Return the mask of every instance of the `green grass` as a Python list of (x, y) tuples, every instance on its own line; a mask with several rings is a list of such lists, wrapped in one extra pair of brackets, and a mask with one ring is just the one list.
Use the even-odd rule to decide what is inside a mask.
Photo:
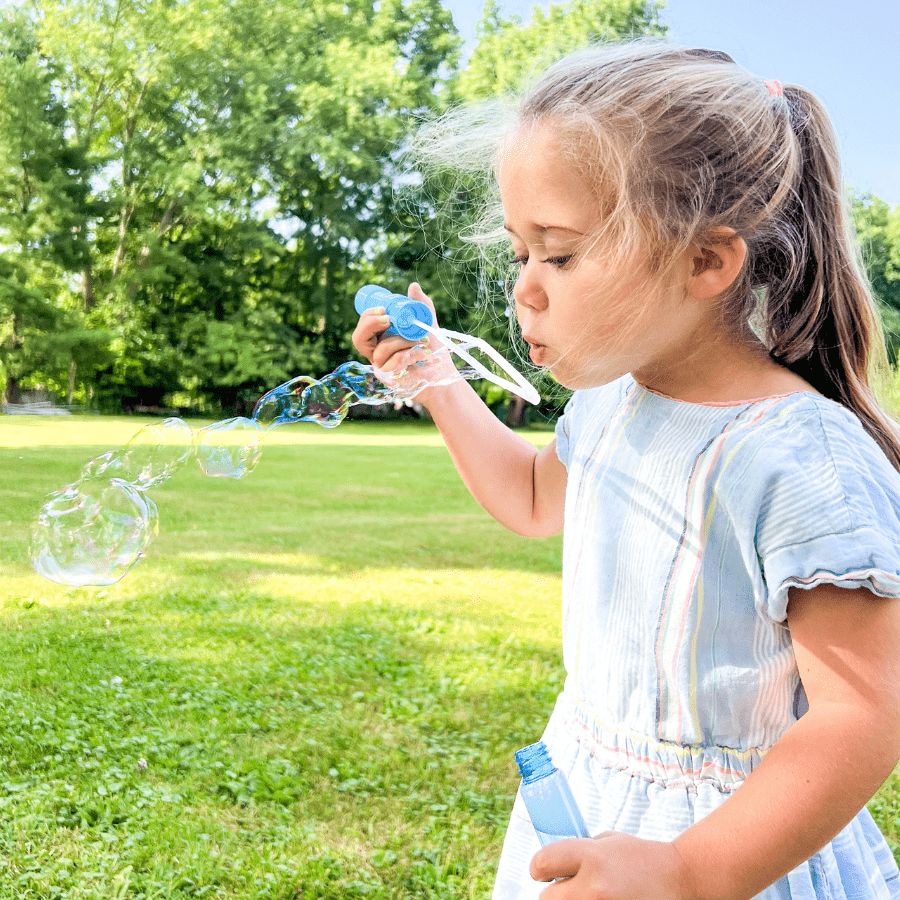
[(560, 541), (523, 541), (501, 529), (466, 495), (434, 430), (420, 426), (344, 424), (334, 432), (304, 425), (272, 434), (256, 471), (241, 481), (205, 478), (193, 465), (152, 493), (160, 510), (160, 534), (147, 556), (123, 581), (106, 589), (66, 590), (37, 578), (27, 560), (27, 525), (48, 492), (72, 480), (88, 458), (124, 443), (143, 422), (136, 419), (0, 419), (0, 542), (3, 564), (0, 671), (0, 898), (172, 897), (310, 898), (487, 897), (516, 782), (512, 752), (539, 735), (561, 683), (558, 624)]
[[(204, 478), (193, 464), (152, 493), (160, 510), (160, 536), (126, 579), (106, 589), (66, 590), (37, 578), (27, 560), (27, 525), (48, 492), (70, 482), (88, 458), (125, 443), (143, 422), (137, 418), (0, 418), (0, 641), (0, 898), (478, 898), (488, 896), (515, 786), (513, 751), (539, 736), (563, 680), (559, 654), (560, 542), (520, 540), (493, 523), (466, 494), (434, 429), (419, 425), (346, 423), (331, 433), (311, 425), (280, 429), (268, 439), (258, 469), (242, 481)], [(900, 834), (900, 782), (894, 777), (872, 804), (894, 847)], [(550, 439), (547, 431), (531, 434), (537, 444)]]

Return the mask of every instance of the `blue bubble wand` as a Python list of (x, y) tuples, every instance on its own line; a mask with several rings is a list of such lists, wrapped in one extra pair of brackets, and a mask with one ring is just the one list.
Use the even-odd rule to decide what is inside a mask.
[[(370, 284), (363, 287), (356, 294), (354, 303), (356, 311), (360, 314), (373, 307), (384, 307), (392, 325), (384, 333), (388, 335), (398, 335), (409, 341), (418, 341), (430, 334), (453, 354), (460, 358), (481, 377), (517, 395), (536, 406), (540, 401), (540, 393), (509, 362), (484, 340), (467, 334), (436, 327), (431, 309), (424, 303), (391, 292), (377, 285)], [(473, 356), (473, 350), (482, 353), (510, 377), (506, 378), (487, 368), (477, 357)]]

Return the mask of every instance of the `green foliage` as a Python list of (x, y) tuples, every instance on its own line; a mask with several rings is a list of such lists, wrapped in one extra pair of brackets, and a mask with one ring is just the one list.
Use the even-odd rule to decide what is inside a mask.
[(535, 5), (530, 23), (524, 24), (519, 16), (503, 17), (499, 0), (487, 0), (482, 18), (477, 28), (478, 43), (466, 68), (459, 77), (459, 94), (466, 99), (479, 99), (503, 95), (520, 87), (524, 81), (564, 55), (592, 43), (646, 35), (664, 36), (667, 28), (659, 23), (659, 14), (665, 3), (642, 0), (571, 0), (567, 3), (553, 3), (545, 10)]
[(25, 17), (17, 13), (0, 20), (0, 240), (3, 250), (0, 260), (0, 360), (7, 374), (7, 395), (14, 398), (21, 382), (36, 373), (49, 380), (65, 378), (75, 359), (88, 368), (101, 362), (109, 340), (106, 334), (90, 331), (70, 285), (72, 273), (89, 262), (90, 249), (87, 237), (87, 218), (92, 207), (88, 199), (91, 166), (81, 148), (72, 144), (67, 134), (65, 109), (54, 95), (53, 85), (60, 72), (40, 51), (36, 34)]
[(245, 408), (264, 390), (299, 373), (322, 374), (351, 356), (352, 297), (359, 285), (373, 279), (401, 291), (415, 277), (434, 295), (445, 323), (483, 331), (457, 304), (462, 297), (476, 307), (477, 283), (455, 248), (437, 241), (426, 208), (398, 217), (392, 205), (405, 135), (418, 117), (463, 97), (476, 97), (492, 75), (488, 59), (499, 54), (522, 65), (538, 44), (563, 50), (588, 39), (656, 29), (656, 12), (622, 0), (579, 0), (535, 14), (531, 24), (502, 20), (490, 4), (468, 82), (460, 80), (460, 39), (441, 0), (312, 0), (308, 2), (240, 0), (37, 0), (10, 15), (0, 30), (1, 90), (8, 99), (0, 112), (0, 359), (13, 387), (39, 382), (107, 409), (160, 405), (172, 391), (226, 408)]
[(892, 210), (884, 201), (870, 194), (856, 194), (851, 197), (853, 218), (873, 292), (879, 301), (891, 364), (895, 364), (900, 346), (900, 205)]
[(169, 390), (189, 390), (227, 405), (259, 393), (310, 364), (326, 370), (347, 358), (352, 318), (352, 288), (382, 229), (391, 188), (391, 158), (407, 118), (436, 103), (438, 80), (455, 62), (459, 41), (448, 13), (437, 0), (292, 3), (212, 0), (80, 0), (70, 3), (38, 0), (33, 4), (38, 66), (49, 60), (60, 129), (97, 170), (79, 211), (85, 220), (77, 234), (91, 237), (91, 254), (78, 258), (86, 324), (112, 335), (113, 361), (93, 382), (103, 402), (126, 406), (159, 403)]

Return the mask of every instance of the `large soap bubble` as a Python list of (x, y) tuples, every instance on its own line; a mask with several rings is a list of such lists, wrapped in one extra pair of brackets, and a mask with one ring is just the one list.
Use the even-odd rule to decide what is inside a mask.
[(120, 580), (142, 556), (158, 530), (158, 515), (155, 503), (135, 486), (117, 478), (85, 479), (52, 495), (42, 508), (32, 527), (32, 562), (37, 573), (54, 582), (71, 586), (108, 585)]

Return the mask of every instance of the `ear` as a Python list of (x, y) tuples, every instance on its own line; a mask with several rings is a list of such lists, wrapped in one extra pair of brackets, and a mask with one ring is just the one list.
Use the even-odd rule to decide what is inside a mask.
[(742, 270), (747, 254), (746, 244), (733, 229), (724, 227), (714, 230), (705, 241), (694, 245), (688, 250), (689, 274), (686, 293), (695, 299), (702, 300), (710, 300), (722, 295), (731, 286)]

